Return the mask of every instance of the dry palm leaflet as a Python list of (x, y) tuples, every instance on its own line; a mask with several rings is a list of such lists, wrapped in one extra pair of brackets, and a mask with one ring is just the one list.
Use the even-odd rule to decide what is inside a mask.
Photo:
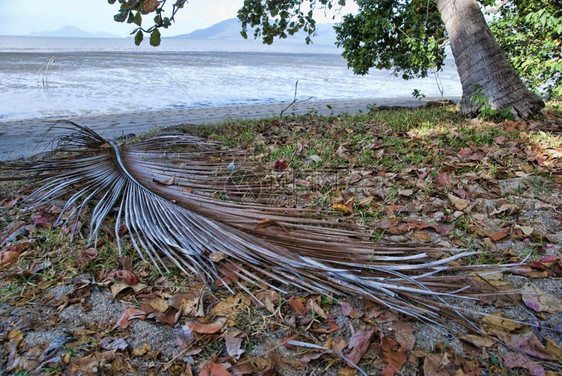
[(144, 260), (153, 264), (161, 271), (170, 262), (186, 273), (194, 273), (211, 286), (218, 280), (225, 286), (235, 285), (251, 294), (250, 287), (255, 284), (285, 292), (287, 287), (296, 287), (309, 292), (362, 297), (414, 318), (437, 323), (453, 318), (474, 329), (478, 328), (466, 314), (449, 301), (459, 298), (476, 299), (483, 294), (495, 293), (478, 281), (473, 272), (499, 268), (495, 265), (465, 266), (455, 261), (475, 253), (462, 250), (372, 242), (370, 230), (342, 220), (328, 210), (282, 206), (271, 198), (285, 194), (279, 186), (264, 185), (272, 172), (262, 168), (247, 152), (233, 149), (172, 129), (154, 138), (122, 145), (104, 139), (90, 129), (70, 122), (59, 123), (55, 126), (69, 132), (57, 141), (53, 151), (41, 154), (29, 160), (9, 163), (3, 166), (4, 178), (34, 180), (39, 187), (30, 197), (36, 207), (62, 197), (67, 201), (58, 221), (64, 222), (81, 215), (87, 205), (92, 204), (89, 234), (91, 242), (95, 242), (103, 222), (113, 217), (118, 245), (125, 235)]

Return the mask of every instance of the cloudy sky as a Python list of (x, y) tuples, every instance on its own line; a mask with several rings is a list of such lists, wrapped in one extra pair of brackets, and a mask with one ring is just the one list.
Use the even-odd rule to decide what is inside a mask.
[[(118, 3), (111, 5), (105, 0), (0, 0), (0, 35), (26, 35), (34, 32), (53, 31), (68, 25), (78, 27), (89, 32), (106, 32), (126, 37), (133, 28), (130, 24), (121, 24), (113, 21), (113, 16), (118, 10)], [(162, 34), (166, 36), (188, 33), (197, 29), (208, 27), (220, 21), (236, 16), (237, 11), (241, 6), (244, 0), (190, 0), (188, 5), (177, 14), (175, 24)], [(331, 22), (331, 15), (324, 19), (320, 13), (317, 21)]]

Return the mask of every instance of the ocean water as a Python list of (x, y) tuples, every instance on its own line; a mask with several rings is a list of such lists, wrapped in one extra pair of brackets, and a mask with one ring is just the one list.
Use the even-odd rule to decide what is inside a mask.
[(339, 51), (334, 46), (283, 44), (266, 46), (254, 41), (238, 41), (165, 39), (160, 47), (135, 47), (131, 39), (98, 39), (19, 37), (0, 36), (0, 120), (9, 120), (157, 110), (291, 101), (295, 93), (295, 84), (298, 80), (297, 99), (304, 100), (372, 99), (376, 103), (376, 98), (409, 97), (415, 88), (427, 96), (461, 95), (461, 87), (452, 59), (443, 73), (425, 79), (405, 81), (395, 77), (392, 72), (372, 70), (368, 76), (356, 76), (347, 66)]

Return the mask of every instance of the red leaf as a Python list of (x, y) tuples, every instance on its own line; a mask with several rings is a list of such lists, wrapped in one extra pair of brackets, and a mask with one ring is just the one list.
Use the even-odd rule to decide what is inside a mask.
[(289, 168), (289, 164), (287, 161), (281, 160), (275, 160), (273, 168), (276, 170), (285, 170)]
[(340, 304), (342, 311), (343, 316), (348, 316), (352, 318), (358, 318), (362, 317), (364, 313), (354, 308), (348, 303), (341, 301), (340, 300)]
[(413, 326), (406, 322), (397, 321), (393, 323), (393, 325), (395, 332), (394, 337), (397, 342), (401, 345), (401, 349), (407, 352), (412, 350), (415, 347), (416, 337), (414, 333), (416, 329)]
[(317, 333), (328, 334), (332, 333), (340, 328), (338, 324), (335, 321), (335, 316), (331, 315), (328, 318), (327, 322), (329, 326), (329, 329), (323, 328), (310, 329), (312, 330), (310, 331)]
[(304, 299), (303, 298), (295, 297), (290, 297), (288, 301), (290, 306), (293, 310), (294, 311), (301, 314), (305, 314), (306, 312), (306, 308), (304, 304), (303, 303)]
[(4, 251), (0, 252), (0, 267), (3, 267), (8, 265), (15, 261), (19, 257), (20, 253), (15, 251), (5, 250), (7, 251)]
[(5, 203), (2, 207), (5, 208), (9, 208), (13, 206), (20, 200), (21, 200), (21, 197), (17, 197)]
[(133, 308), (129, 308), (122, 312), (122, 313), (117, 320), (116, 324), (120, 327), (124, 329), (128, 327), (133, 319), (137, 319), (144, 320), (146, 316), (145, 312), (139, 309)]
[(453, 189), (452, 191), (459, 197), (462, 199), (467, 199), (469, 195), (468, 194), (464, 189)]
[(157, 9), (160, 4), (161, 3), (157, 0), (143, 0), (142, 3), (143, 14), (145, 14), (153, 12)]
[(381, 346), (382, 356), (388, 364), (381, 373), (381, 375), (386, 376), (393, 376), (397, 372), (399, 372), (402, 367), (406, 362), (407, 359), (405, 351), (401, 345), (393, 339), (386, 337), (382, 338)]
[(4, 251), (11, 251), (16, 252), (21, 254), (21, 253), (34, 243), (31, 241), (25, 241), (17, 244), (13, 245)]
[(359, 330), (350, 338), (348, 348), (351, 350), (347, 357), (354, 365), (348, 364), (350, 366), (357, 365), (363, 356), (367, 351), (372, 339), (376, 332), (376, 329), (371, 329), (369, 330)]
[(442, 186), (450, 186), (452, 183), (450, 177), (445, 173), (441, 173), (437, 178), (437, 183)]
[(210, 324), (203, 324), (196, 322), (186, 322), (185, 326), (187, 326), (192, 330), (197, 333), (204, 334), (211, 334), (215, 333), (219, 331), (223, 328), (225, 324), (227, 319), (223, 317), (221, 317), (214, 322)]
[(134, 286), (140, 282), (139, 278), (132, 272), (127, 270), (116, 270), (118, 271), (114, 271), (110, 272), (106, 278), (106, 280), (122, 281)]
[(32, 223), (36, 225), (41, 225), (39, 226), (45, 227), (51, 225), (55, 218), (55, 217), (49, 214), (45, 213), (36, 213), (38, 214), (34, 214), (31, 218)]
[(455, 228), (455, 225), (453, 224), (443, 224), (436, 227), (438, 228), (438, 232), (442, 235), (447, 235), (451, 233)]
[(490, 237), (492, 240), (497, 241), (501, 240), (507, 237), (508, 236), (509, 228), (507, 227), (505, 228), (504, 228), (499, 231), (494, 232), (492, 231), (488, 231), (484, 232), (484, 235)]
[(211, 362), (210, 362), (201, 367), (200, 371), (199, 376), (231, 376), (230, 372), (222, 365), (217, 363)]

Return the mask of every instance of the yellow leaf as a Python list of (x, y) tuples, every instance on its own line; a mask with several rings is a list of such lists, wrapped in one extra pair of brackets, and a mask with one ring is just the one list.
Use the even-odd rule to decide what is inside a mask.
[(488, 336), (480, 336), (476, 335), (468, 334), (466, 335), (459, 338), (459, 339), (472, 344), (479, 348), (484, 347), (489, 347), (493, 346), (496, 342), (497, 341), (493, 338)]
[(211, 311), (211, 313), (217, 316), (230, 317), (236, 316), (240, 312), (250, 306), (251, 302), (251, 298), (247, 295), (243, 294), (238, 294), (235, 296), (230, 296), (217, 304)]
[(347, 215), (352, 214), (353, 212), (350, 208), (343, 204), (333, 204), (332, 207), (335, 210)]
[(364, 198), (359, 201), (358, 202), (357, 204), (362, 207), (365, 207), (370, 205), (374, 198), (373, 196), (369, 196), (369, 197)]
[(157, 298), (150, 300), (149, 305), (154, 309), (159, 312), (164, 312), (168, 309), (169, 305), (167, 301), (163, 299)]
[(448, 198), (454, 205), (457, 210), (462, 210), (469, 206), (469, 201), (459, 198), (449, 193), (447, 196)]
[(531, 308), (537, 312), (542, 312), (557, 313), (562, 312), (562, 300), (556, 296), (540, 289), (535, 285), (531, 283), (527, 283), (521, 290), (522, 299), (527, 307)]
[(522, 325), (514, 321), (508, 316), (500, 312), (496, 312), (485, 315), (482, 320), (484, 330), (489, 334), (503, 333), (513, 331), (522, 327)]

